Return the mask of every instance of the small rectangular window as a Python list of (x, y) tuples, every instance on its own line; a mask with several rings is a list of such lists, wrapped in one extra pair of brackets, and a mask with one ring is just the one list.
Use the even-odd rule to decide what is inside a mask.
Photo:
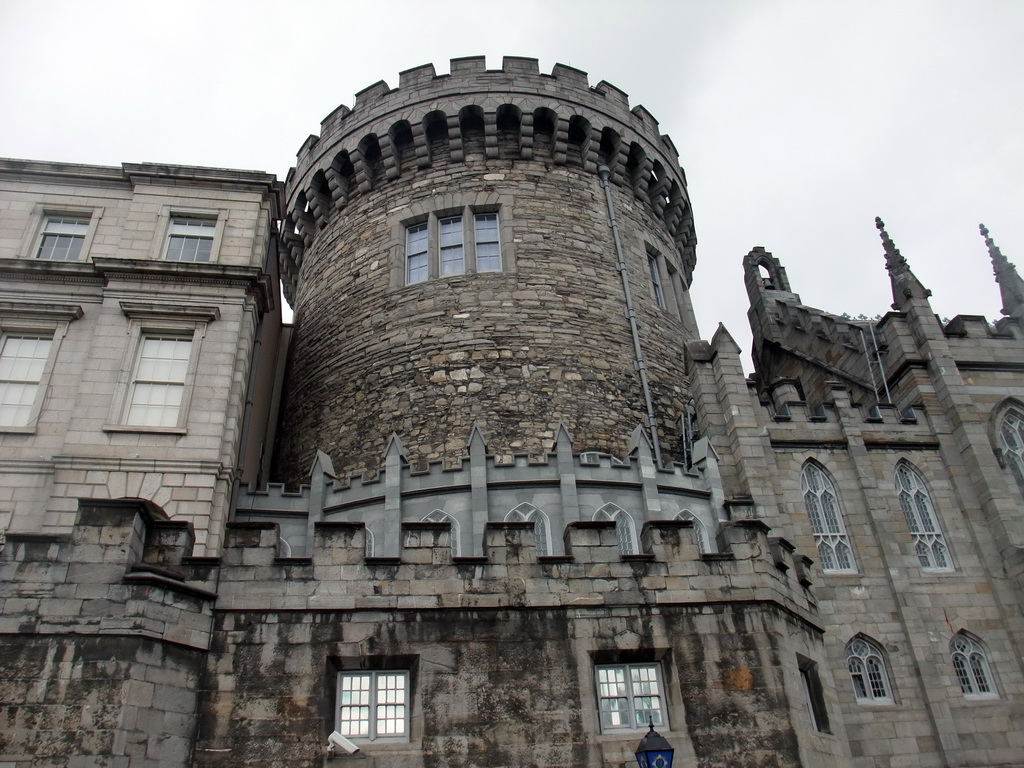
[(603, 731), (645, 729), (651, 722), (656, 726), (665, 726), (664, 711), (664, 698), (661, 683), (660, 666), (654, 663), (600, 666), (596, 668), (600, 716)]
[(817, 665), (812, 661), (798, 655), (799, 672), (806, 706), (811, 723), (816, 731), (830, 733), (829, 721), (825, 704), (823, 690), (817, 670)]
[(440, 266), (440, 275), (462, 274), (465, 270), (465, 263), (463, 239), (462, 217), (453, 217), (439, 220)]
[(62, 216), (48, 216), (46, 220), (41, 236), (37, 257), (41, 259), (75, 261), (79, 259), (82, 247), (89, 228), (89, 218)]
[(191, 338), (156, 336), (147, 336), (142, 338), (130, 394), (126, 421), (129, 425), (152, 427), (172, 427), (178, 424), (187, 377), (192, 346)]
[(502, 268), (498, 226), (498, 217), (496, 213), (476, 214), (474, 218), (476, 266), (477, 272), (494, 271), (501, 271)]
[(210, 262), (213, 241), (216, 230), (216, 221), (202, 219), (174, 218), (171, 222), (166, 257), (170, 261), (195, 262)]
[(24, 335), (5, 335), (0, 346), (0, 426), (17, 427), (27, 426), (31, 421), (34, 406), (39, 393), (41, 379), (48, 359), (52, 342), (52, 336)]
[(406, 284), (413, 284), (427, 280), (429, 272), (428, 263), (428, 228), (426, 224), (422, 224), (407, 228), (406, 249)]
[(648, 253), (647, 257), (651, 286), (652, 297), (654, 298), (658, 307), (663, 309), (666, 307), (659, 269), (658, 258), (655, 254)]
[(341, 672), (338, 679), (338, 702), (337, 729), (346, 737), (355, 740), (380, 740), (407, 741), (409, 732), (409, 675), (407, 671), (375, 671)]

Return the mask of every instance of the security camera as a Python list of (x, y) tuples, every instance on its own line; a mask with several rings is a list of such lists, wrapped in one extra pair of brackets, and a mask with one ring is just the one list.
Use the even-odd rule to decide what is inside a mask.
[(336, 753), (336, 749), (340, 748), (349, 754), (353, 754), (359, 751), (359, 747), (335, 729), (328, 737), (328, 756), (333, 758)]

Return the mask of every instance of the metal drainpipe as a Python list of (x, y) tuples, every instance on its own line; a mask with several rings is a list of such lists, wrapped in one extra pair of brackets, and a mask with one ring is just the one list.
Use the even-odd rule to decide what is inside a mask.
[(618, 261), (617, 266), (622, 282), (626, 305), (626, 316), (629, 321), (635, 354), (634, 365), (639, 374), (647, 412), (647, 424), (653, 448), (655, 462), (657, 467), (662, 467), (660, 447), (657, 431), (657, 425), (645, 362), (641, 346), (638, 326), (629, 283), (627, 264), (624, 259), (609, 181), (610, 169), (605, 165), (600, 165), (597, 170), (605, 195), (616, 254)]

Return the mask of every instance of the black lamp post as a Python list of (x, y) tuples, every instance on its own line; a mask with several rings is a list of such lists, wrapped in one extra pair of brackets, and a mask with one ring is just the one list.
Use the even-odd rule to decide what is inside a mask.
[(636, 750), (635, 754), (639, 768), (672, 768), (674, 750), (666, 739), (656, 732), (651, 721), (649, 731), (641, 740)]

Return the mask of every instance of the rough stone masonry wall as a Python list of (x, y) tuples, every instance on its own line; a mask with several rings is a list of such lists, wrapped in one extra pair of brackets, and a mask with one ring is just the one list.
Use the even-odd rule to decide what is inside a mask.
[(191, 552), (195, 539), (186, 523), (171, 523), (155, 507), (138, 500), (83, 502), (77, 523), (69, 535), (9, 534), (0, 554), (0, 764), (8, 768), (185, 768), (191, 764), (200, 675), (210, 636), (213, 592), (185, 582), (181, 558)]
[(681, 522), (647, 526), (643, 538), (646, 555), (622, 559), (612, 523), (576, 524), (566, 533), (570, 557), (538, 563), (529, 524), (490, 525), (485, 557), (452, 562), (448, 526), (406, 525), (400, 564), (365, 561), (363, 527), (351, 524), (320, 524), (311, 559), (278, 559), (276, 528), (265, 524), (233, 524), (222, 561), (217, 623), (206, 677), (196, 763), (203, 768), (268, 768), (285, 763), (305, 768), (322, 765), (326, 735), (334, 728), (335, 690), (338, 668), (405, 669), (411, 673), (411, 737), (408, 743), (367, 743), (362, 752), (367, 768), (422, 768), (620, 766), (630, 759), (640, 734), (635, 731), (602, 734), (597, 717), (594, 664), (659, 660), (664, 675), (668, 727), (659, 729), (675, 744), (681, 762), (703, 768), (845, 765), (837, 740), (810, 730), (796, 672), (796, 654), (821, 659), (820, 629), (813, 620), (813, 603), (800, 583), (797, 557), (767, 539), (765, 526), (754, 522), (732, 525), (724, 537), (730, 554), (701, 558), (690, 526)]
[[(322, 231), (302, 263), (305, 279), (296, 308), (296, 342), (292, 357), (278, 477), (296, 484), (304, 479), (317, 448), (328, 452), (339, 471), (375, 466), (391, 432), (399, 433), (414, 462), (460, 455), (472, 426), (480, 425), (493, 452), (542, 452), (549, 449), (560, 421), (574, 437), (574, 448), (624, 453), (627, 439), (645, 413), (604, 197), (597, 176), (573, 168), (549, 169), (540, 164), (509, 163), (499, 171), (469, 162), (432, 169), (418, 176), (415, 184), (387, 184), (372, 196), (357, 198)], [(404, 236), (396, 249), (392, 224), (378, 212), (413, 209), (429, 193), (440, 207), (453, 201), (498, 205), (511, 258), (507, 271), (440, 278), (409, 286), (401, 285)], [(666, 456), (678, 459), (679, 419), (685, 399), (682, 341), (694, 333), (669, 311), (657, 308), (650, 291), (645, 241), (669, 253), (671, 243), (629, 193), (616, 188), (616, 204)]]

